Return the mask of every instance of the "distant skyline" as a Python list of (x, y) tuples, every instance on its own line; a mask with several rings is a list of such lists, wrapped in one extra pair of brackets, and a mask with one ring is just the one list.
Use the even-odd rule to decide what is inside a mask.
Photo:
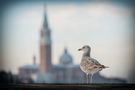
[[(132, 62), (132, 50), (134, 46), (131, 43), (132, 28), (131, 24), (132, 20), (132, 12), (129, 7), (122, 5), (113, 4), (109, 3), (88, 3), (80, 5), (81, 4), (75, 4), (71, 3), (67, 4), (53, 4), (49, 3), (45, 5), (47, 5), (47, 9), (48, 23), (51, 31), (52, 41), (52, 61), (55, 65), (59, 62), (59, 58), (63, 52), (65, 46), (67, 47), (74, 60), (74, 63), (79, 64), (80, 62), (82, 53), (76, 50), (84, 45), (90, 45), (92, 49), (91, 56), (110, 68), (102, 71), (102, 74), (108, 77), (115, 77), (128, 78), (128, 74), (130, 70), (130, 66)], [(44, 18), (44, 4), (40, 3), (35, 3), (31, 4), (27, 3), (19, 3), (17, 4), (9, 5), (5, 10), (3, 14), (4, 16), (3, 21), (3, 35), (4, 39), (3, 46), (4, 63), (5, 67), (2, 67), (6, 70), (10, 70), (14, 73), (17, 73), (17, 68), (26, 64), (32, 64), (33, 60), (33, 55), (36, 55), (38, 64), (39, 62), (39, 36), (42, 26)]]

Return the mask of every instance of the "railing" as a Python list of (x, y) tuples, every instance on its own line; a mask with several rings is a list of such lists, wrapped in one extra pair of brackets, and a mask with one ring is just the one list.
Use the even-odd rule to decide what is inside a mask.
[(1, 84), (0, 86), (0, 90), (135, 90), (135, 84)]

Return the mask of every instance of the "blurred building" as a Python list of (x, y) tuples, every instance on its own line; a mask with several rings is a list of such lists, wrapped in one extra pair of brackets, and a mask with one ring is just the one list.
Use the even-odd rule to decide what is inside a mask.
[[(35, 83), (86, 83), (86, 76), (80, 69), (79, 65), (75, 65), (73, 62), (73, 58), (72, 57), (68, 51), (67, 48), (65, 48), (63, 53), (60, 57), (59, 64), (55, 65), (52, 64), (51, 53), (51, 49), (52, 44), (51, 37), (51, 31), (48, 24), (46, 9), (44, 15), (44, 20), (41, 31), (40, 32), (40, 45), (39, 49), (40, 55), (40, 63), (38, 66), (35, 62), (35, 55), (33, 58), (33, 65), (25, 65), (19, 68), (19, 75), (22, 80), (24, 79), (24, 81), (30, 78), (34, 79)], [(126, 81), (122, 79), (108, 78), (106, 78), (102, 76), (98, 73), (92, 77), (94, 78), (93, 81), (95, 83), (125, 83)]]
[(79, 78), (84, 76), (84, 74), (85, 73), (81, 72), (79, 65), (75, 65), (73, 62), (73, 58), (72, 57), (69, 53), (67, 49), (68, 48), (65, 48), (63, 53), (60, 58), (59, 63), (58, 65), (54, 65), (52, 70), (53, 72), (54, 77), (53, 77), (55, 81), (55, 82), (62, 83), (76, 83), (81, 82), (81, 78)]
[(34, 76), (38, 75), (36, 74), (39, 73), (39, 68), (37, 64), (36, 63), (36, 58), (37, 57), (33, 56), (33, 64), (28, 64), (23, 66), (19, 68), (19, 74), (18, 72), (19, 79), (20, 79), (22, 83), (29, 83), (31, 81), (32, 83), (32, 78), (33, 80)]

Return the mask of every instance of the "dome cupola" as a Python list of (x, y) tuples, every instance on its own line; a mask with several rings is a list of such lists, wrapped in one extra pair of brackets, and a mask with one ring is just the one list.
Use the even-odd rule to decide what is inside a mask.
[(68, 48), (65, 48), (63, 53), (60, 58), (60, 64), (69, 65), (67, 64), (72, 64), (73, 60), (72, 61), (72, 57), (69, 53), (67, 49)]

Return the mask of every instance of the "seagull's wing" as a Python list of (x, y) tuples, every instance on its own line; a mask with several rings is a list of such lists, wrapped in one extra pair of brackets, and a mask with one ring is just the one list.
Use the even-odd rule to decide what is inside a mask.
[[(86, 72), (91, 72), (94, 68), (97, 68), (97, 67), (100, 64), (93, 59), (91, 59), (92, 58), (86, 57), (82, 59), (82, 61), (80, 65), (81, 66), (81, 68), (83, 71), (86, 71)], [(98, 63), (98, 65), (96, 63)], [(96, 63), (95, 62), (96, 62)]]
[(82, 58), (81, 66), (82, 65), (88, 67), (92, 67), (96, 65), (97, 67), (97, 65), (101, 65), (98, 61), (92, 58), (88, 57), (86, 57)]
[(109, 68), (99, 63), (96, 59), (90, 58), (89, 59), (92, 63), (93, 61), (93, 67), (96, 68), (96, 67), (101, 68)]
[(91, 66), (94, 65), (101, 65), (98, 61), (92, 58), (88, 57), (83, 57), (82, 60), (83, 62)]
[(88, 60), (90, 61), (95, 65), (101, 65), (97, 60), (89, 57)]

